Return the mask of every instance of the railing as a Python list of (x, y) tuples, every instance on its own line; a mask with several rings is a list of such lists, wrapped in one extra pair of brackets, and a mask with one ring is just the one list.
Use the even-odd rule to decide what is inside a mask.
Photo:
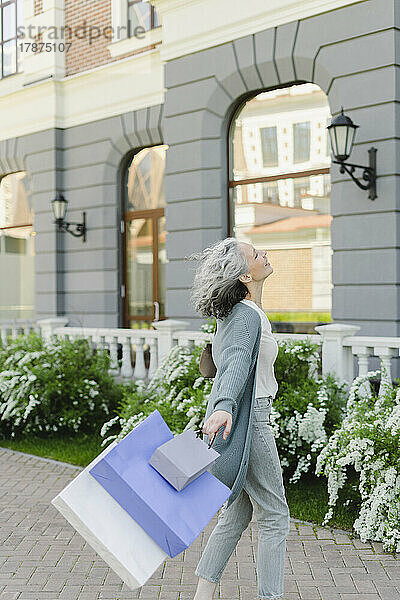
[[(7, 344), (10, 335), (12, 340), (20, 333), (28, 334), (31, 330), (40, 332), (46, 339), (63, 338), (75, 339), (80, 338), (88, 339), (93, 348), (108, 349), (110, 356), (110, 373), (124, 379), (151, 379), (164, 358), (174, 345), (189, 347), (213, 340), (213, 334), (197, 331), (187, 330), (188, 325), (186, 321), (170, 319), (153, 322), (154, 330), (142, 329), (67, 327), (67, 318), (57, 317), (35, 321), (0, 321), (0, 336), (3, 344)], [(392, 381), (392, 359), (399, 356), (400, 348), (400, 338), (394, 337), (356, 336), (359, 326), (334, 323), (315, 327), (317, 334), (299, 334), (279, 333), (273, 334), (277, 340), (308, 340), (321, 346), (321, 371), (324, 376), (330, 373), (334, 374), (340, 382), (350, 384), (354, 379), (357, 370), (357, 376), (363, 376), (368, 372), (370, 356), (379, 358), (382, 375), (379, 394), (384, 394), (386, 388)], [(365, 382), (365, 391), (370, 393), (370, 384)]]
[[(356, 332), (361, 328), (357, 326), (334, 323), (327, 325), (314, 327), (322, 337), (322, 374), (325, 375), (330, 372), (334, 373), (340, 381), (350, 383), (354, 380), (355, 374), (354, 362), (356, 362), (358, 372), (357, 376), (365, 376), (369, 369), (369, 357), (378, 357), (382, 374), (379, 390), (379, 397), (384, 394), (388, 386), (392, 385), (392, 359), (399, 356), (400, 344), (400, 337), (356, 336)], [(363, 387), (367, 395), (371, 391), (369, 382), (364, 382)]]
[(36, 320), (16, 319), (14, 320), (6, 320), (0, 322), (0, 338), (3, 345), (7, 344), (8, 336), (12, 339), (16, 339), (19, 334), (28, 334), (32, 331), (40, 332), (41, 329)]
[[(55, 328), (54, 333), (57, 337), (71, 339), (84, 338), (88, 339), (93, 348), (107, 349), (110, 354), (110, 373), (123, 378), (136, 379), (151, 379), (166, 354), (173, 345), (188, 346), (201, 341), (211, 339), (211, 334), (207, 334), (200, 331), (185, 331), (175, 330), (173, 323), (177, 324), (181, 322), (169, 320), (168, 325), (163, 327), (159, 330), (139, 329), (134, 330), (121, 328), (112, 329), (108, 328), (93, 328), (69, 327)], [(145, 352), (149, 358), (147, 368), (145, 362)], [(122, 357), (118, 361), (118, 346)], [(167, 324), (167, 321), (160, 321), (159, 324)]]

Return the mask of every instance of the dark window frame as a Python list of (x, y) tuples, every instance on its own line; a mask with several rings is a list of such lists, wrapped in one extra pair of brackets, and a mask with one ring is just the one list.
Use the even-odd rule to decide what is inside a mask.
[[(18, 13), (17, 6), (18, 2), (23, 2), (23, 0), (0, 0), (0, 18), (1, 24), (0, 43), (0, 55), (1, 53), (0, 62), (0, 80), (13, 76), (23, 71), (18, 69), (18, 39), (17, 32), (19, 25), (21, 25), (18, 21)], [(10, 5), (14, 5), (15, 9), (15, 36), (5, 39), (3, 38), (4, 34), (3, 11), (5, 7)], [(15, 41), (15, 70), (11, 73), (4, 75), (4, 44), (8, 43), (14, 41)]]

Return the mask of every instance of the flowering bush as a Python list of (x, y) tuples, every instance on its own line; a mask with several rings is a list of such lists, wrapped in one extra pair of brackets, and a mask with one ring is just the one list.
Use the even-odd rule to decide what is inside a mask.
[(18, 433), (41, 432), (65, 430), (74, 431), (89, 431), (99, 427), (106, 417), (115, 412), (116, 405), (121, 396), (120, 388), (108, 373), (109, 357), (106, 352), (99, 351), (93, 352), (87, 340), (81, 339), (73, 341), (65, 340), (53, 342), (45, 342), (43, 338), (34, 332), (27, 336), (20, 336), (10, 344), (4, 347), (0, 346), (0, 431), (13, 437)]
[[(345, 401), (342, 390), (331, 377), (317, 380), (309, 376), (310, 371), (315, 376), (319, 357), (318, 346), (307, 341), (302, 342), (280, 341), (276, 372), (285, 380), (280, 382), (280, 389), (274, 403), (271, 415), (272, 427), (280, 452), (282, 466), (293, 472), (292, 481), (298, 479), (303, 472), (309, 471), (315, 462), (319, 451), (333, 429), (338, 424)], [(204, 420), (209, 395), (211, 391), (213, 380), (203, 378), (199, 372), (199, 360), (203, 346), (186, 347), (174, 346), (155, 374), (148, 386), (142, 381), (134, 383), (135, 388), (127, 392), (120, 406), (119, 414), (104, 424), (101, 431), (103, 437), (112, 430), (119, 429), (103, 440), (102, 446), (115, 439), (119, 440), (157, 408), (175, 435), (188, 428), (199, 428)], [(212, 332), (212, 324), (202, 326), (203, 331)]]
[(114, 439), (121, 439), (157, 408), (175, 436), (187, 427), (198, 426), (204, 417), (208, 398), (213, 383), (199, 374), (198, 366), (203, 346), (195, 346), (191, 348), (175, 345), (159, 366), (148, 386), (143, 380), (136, 380), (131, 388), (126, 390), (124, 397), (120, 405), (119, 415), (104, 424), (100, 432), (103, 437), (114, 425), (120, 427), (120, 432), (109, 436), (102, 441), (102, 446)]
[(320, 350), (318, 344), (313, 343), (308, 338), (301, 341), (290, 339), (280, 339), (278, 342), (278, 355), (274, 365), (275, 376), (279, 384), (284, 381), (288, 386), (297, 386), (307, 379), (317, 377), (320, 363)]
[(270, 418), (271, 427), (276, 441), (282, 467), (290, 482), (297, 482), (303, 473), (310, 472), (315, 466), (318, 454), (335, 428), (339, 426), (343, 415), (345, 403), (346, 386), (339, 385), (332, 375), (318, 378), (319, 352), (318, 345), (308, 341), (283, 340), (279, 342), (279, 350), (274, 369), (279, 388), (272, 406)]
[(329, 509), (324, 518), (324, 526), (331, 519), (334, 507), (338, 499), (338, 491), (343, 487), (348, 475), (346, 467), (351, 466), (359, 473), (359, 489), (361, 497), (361, 507), (358, 518), (354, 522), (353, 526), (363, 542), (369, 539), (383, 542), (383, 549), (396, 552), (400, 552), (400, 389), (389, 385), (385, 386), (385, 393), (380, 397), (366, 389), (369, 380), (381, 373), (379, 370), (355, 379), (349, 392), (345, 416), (341, 425), (332, 435), (318, 457), (315, 471), (317, 475), (324, 474), (328, 479)]

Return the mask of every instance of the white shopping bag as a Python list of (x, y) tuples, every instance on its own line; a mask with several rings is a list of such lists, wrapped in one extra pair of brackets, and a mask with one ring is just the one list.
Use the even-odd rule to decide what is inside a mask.
[(132, 590), (143, 586), (167, 557), (164, 551), (136, 522), (96, 480), (88, 471), (118, 443), (114, 441), (60, 492), (51, 502), (57, 509), (99, 555), (127, 585)]

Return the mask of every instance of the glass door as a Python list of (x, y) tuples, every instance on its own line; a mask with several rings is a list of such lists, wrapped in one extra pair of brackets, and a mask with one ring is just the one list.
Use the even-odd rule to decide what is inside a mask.
[(165, 265), (166, 261), (165, 246), (165, 224), (164, 209), (154, 209), (156, 210), (132, 211), (125, 214), (125, 271), (124, 326), (131, 328), (151, 328), (151, 321), (165, 319)]

